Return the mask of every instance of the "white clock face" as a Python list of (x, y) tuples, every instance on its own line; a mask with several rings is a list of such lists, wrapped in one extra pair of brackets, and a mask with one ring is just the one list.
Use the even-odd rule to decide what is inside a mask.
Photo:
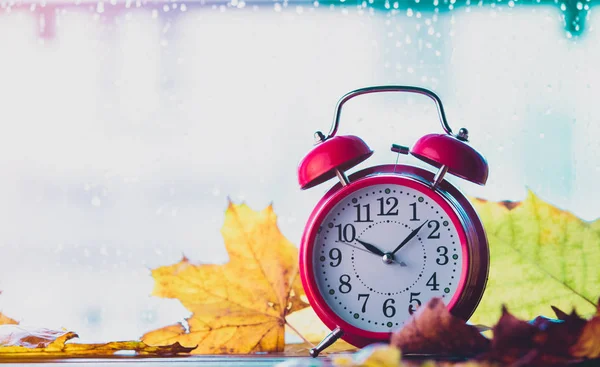
[(447, 305), (456, 292), (461, 278), (463, 257), (458, 231), (450, 217), (432, 198), (417, 190), (404, 186), (389, 184), (380, 184), (361, 189), (345, 197), (326, 214), (314, 243), (313, 260), (315, 277), (319, 291), (331, 309), (345, 321), (361, 329), (376, 332), (390, 332), (402, 325), (418, 307), (434, 297), (441, 297)]

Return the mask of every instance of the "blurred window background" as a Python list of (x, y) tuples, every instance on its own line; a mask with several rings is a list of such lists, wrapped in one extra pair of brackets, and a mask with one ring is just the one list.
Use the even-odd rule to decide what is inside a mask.
[[(0, 310), (24, 324), (77, 331), (83, 341), (136, 339), (146, 332), (181, 320), (189, 314), (177, 300), (152, 298), (151, 268), (178, 262), (184, 254), (194, 262), (227, 262), (220, 231), (228, 198), (261, 209), (273, 202), (282, 232), (296, 245), (312, 207), (334, 181), (303, 192), (298, 189), (295, 172), (299, 160), (312, 148), (314, 130), (328, 131), (337, 98), (354, 88), (381, 84), (415, 85), (433, 89), (442, 97), (452, 129), (469, 128), (472, 144), (490, 160), (490, 178), (485, 188), (454, 179), (465, 193), (493, 200), (522, 199), (529, 188), (544, 199), (589, 220), (600, 215), (600, 196), (595, 193), (600, 173), (600, 115), (594, 107), (600, 93), (600, 35), (594, 26), (600, 24), (589, 2), (440, 0), (311, 2), (305, 1), (195, 1), (191, 2), (89, 1), (2, 1), (0, 9), (0, 149)], [(355, 99), (344, 108), (340, 133), (361, 136), (377, 153), (358, 168), (395, 161), (397, 156), (388, 149), (392, 143), (411, 145), (422, 135), (441, 131), (433, 102), (422, 96), (370, 95)], [(401, 156), (399, 162), (422, 165), (413, 158)]]

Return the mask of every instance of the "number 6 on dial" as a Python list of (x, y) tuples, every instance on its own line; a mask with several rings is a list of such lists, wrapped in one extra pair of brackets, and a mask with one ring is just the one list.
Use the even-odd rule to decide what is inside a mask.
[[(463, 127), (455, 136), (447, 122), (440, 98), (432, 92), (423, 88), (399, 86), (380, 86), (354, 90), (343, 97), (336, 106), (334, 123), (328, 136), (318, 131), (319, 143), (301, 162), (298, 169), (298, 179), (302, 189), (310, 188), (335, 177), (339, 180), (318, 203), (307, 221), (300, 247), (300, 273), (307, 296), (316, 313), (333, 332), (310, 352), (314, 357), (340, 337), (359, 347), (375, 342), (388, 340), (392, 332), (402, 327), (421, 306), (434, 297), (440, 297), (454, 315), (466, 319), (473, 313), (484, 292), (489, 266), (488, 244), (482, 224), (472, 206), (463, 194), (443, 177), (448, 173), (481, 185), (485, 184), (488, 174), (487, 161), (467, 144), (468, 132)], [(434, 99), (445, 134), (428, 134), (417, 141), (411, 149), (396, 145), (391, 146), (393, 151), (414, 156), (437, 168), (435, 173), (415, 166), (395, 164), (375, 166), (347, 175), (346, 171), (368, 158), (374, 152), (357, 136), (336, 136), (342, 105), (355, 96), (376, 92), (409, 92), (422, 94)]]

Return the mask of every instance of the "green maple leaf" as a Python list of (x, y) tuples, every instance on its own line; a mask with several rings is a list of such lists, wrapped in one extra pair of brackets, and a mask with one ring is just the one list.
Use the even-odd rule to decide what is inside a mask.
[(591, 315), (595, 310), (595, 302), (600, 295), (600, 220), (593, 222), (585, 222), (569, 212), (561, 210), (543, 201), (530, 191), (523, 202), (488, 202), (476, 199), (472, 201), (484, 224), (489, 241), (491, 262), (489, 278), (484, 297), (470, 321), (477, 324), (493, 325), (500, 316), (502, 303), (506, 305), (512, 314), (523, 319), (532, 319), (539, 315), (554, 316), (550, 306), (554, 305), (563, 310), (569, 310), (575, 307), (580, 314)]

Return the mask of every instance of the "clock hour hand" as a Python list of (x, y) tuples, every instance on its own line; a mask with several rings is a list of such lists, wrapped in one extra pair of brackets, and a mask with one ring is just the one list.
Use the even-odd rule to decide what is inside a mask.
[[(381, 256), (384, 262), (389, 264), (393, 262), (397, 262), (400, 266), (404, 267), (408, 265), (402, 261), (399, 261), (399, 262), (395, 260), (393, 254), (385, 253), (375, 246), (373, 245), (358, 239), (355, 240), (362, 245), (363, 245), (368, 252)], [(357, 247), (354, 248), (356, 248), (365, 251), (365, 250)]]
[(410, 240), (416, 236), (420, 230), (428, 221), (426, 221), (418, 227), (413, 230), (394, 250), (392, 253), (393, 254), (394, 254), (407, 244)]
[(364, 247), (370, 252), (380, 256), (384, 256), (386, 254), (385, 253), (375, 246), (359, 239), (357, 239), (355, 240), (359, 243)]

